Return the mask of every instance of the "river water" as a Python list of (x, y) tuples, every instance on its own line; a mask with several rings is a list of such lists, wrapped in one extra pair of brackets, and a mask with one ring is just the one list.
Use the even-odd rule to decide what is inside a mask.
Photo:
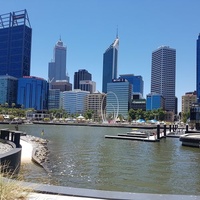
[[(137, 141), (106, 139), (104, 135), (116, 135), (119, 133), (125, 133), (132, 130), (129, 128), (89, 127), (85, 126), (43, 125), (19, 125), (19, 130), (24, 131), (28, 134), (49, 140), (48, 147), (50, 151), (50, 161), (49, 166), (52, 172), (48, 174), (40, 167), (32, 163), (24, 165), (22, 167), (21, 173), (26, 181), (46, 183), (70, 187), (129, 192), (138, 193), (176, 194), (183, 194), (200, 195), (200, 148), (183, 147), (178, 138), (167, 138), (155, 143)], [(12, 125), (6, 126), (1, 125), (2, 128), (7, 127), (13, 129)], [(43, 129), (45, 135), (40, 136)]]

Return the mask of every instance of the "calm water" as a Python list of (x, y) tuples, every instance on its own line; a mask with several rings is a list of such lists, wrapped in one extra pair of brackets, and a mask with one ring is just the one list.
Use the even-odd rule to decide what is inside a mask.
[[(187, 194), (200, 195), (200, 148), (183, 147), (179, 139), (171, 138), (162, 139), (159, 143), (150, 143), (135, 141), (109, 139), (105, 139), (104, 134), (115, 135), (119, 133), (124, 133), (132, 130), (123, 128), (86, 127), (68, 126), (24, 125), (20, 125), (18, 129), (24, 131), (28, 134), (41, 137), (41, 132), (43, 128), (45, 132), (43, 137), (50, 141), (48, 146), (50, 151), (50, 164), (52, 173), (48, 174), (41, 168), (32, 163), (24, 165), (22, 170), (26, 181), (47, 183), (71, 187), (88, 188), (93, 189), (143, 193)], [(5, 127), (13, 128), (10, 125)]]

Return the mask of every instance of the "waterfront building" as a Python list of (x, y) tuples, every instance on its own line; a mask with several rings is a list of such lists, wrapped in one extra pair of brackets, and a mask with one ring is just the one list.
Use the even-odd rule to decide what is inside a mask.
[(121, 79), (122, 78), (123, 78), (129, 81), (133, 86), (133, 95), (136, 94), (140, 94), (141, 96), (142, 97), (143, 97), (144, 83), (142, 76), (138, 75), (136, 76), (133, 74), (122, 74), (124, 75), (119, 75)]
[(103, 93), (107, 93), (107, 83), (112, 83), (113, 78), (114, 79), (117, 79), (118, 61), (118, 57), (119, 41), (118, 37), (117, 36), (116, 39), (114, 41), (105, 52), (103, 55), (103, 69), (102, 86), (102, 91)]
[(68, 81), (69, 83), (69, 78), (66, 74), (66, 55), (67, 49), (64, 45), (60, 38), (58, 42), (56, 44), (54, 48), (54, 56), (53, 60), (49, 63), (48, 70), (48, 76), (50, 85), (50, 89), (52, 84), (52, 83), (57, 81), (64, 80)]
[[(107, 118), (110, 117), (119, 117), (115, 115), (118, 113), (118, 115), (120, 115), (125, 119), (129, 118), (128, 117), (128, 112), (131, 106), (132, 88), (132, 84), (130, 83), (125, 79), (113, 79), (112, 83), (108, 83), (107, 85), (107, 89), (106, 108), (106, 114)], [(119, 110), (117, 111), (117, 108), (119, 108)]]
[(85, 102), (85, 111), (90, 110), (93, 112), (93, 120), (96, 121), (101, 121), (102, 118), (101, 113), (101, 107), (103, 111), (104, 109), (105, 111), (106, 101), (106, 97), (105, 93), (95, 92), (90, 94), (89, 93), (86, 97)]
[(14, 77), (7, 75), (1, 75), (0, 78), (0, 103), (1, 105), (5, 105), (6, 102), (10, 108), (11, 107), (13, 102), (15, 104), (16, 104), (17, 98), (17, 91), (18, 79)]
[(48, 82), (42, 78), (31, 76), (24, 76), (23, 78), (19, 78), (18, 81), (18, 88), (17, 103), (25, 108), (33, 108), (36, 110), (45, 110), (47, 109), (48, 101), (48, 90), (49, 90), (48, 86)]
[(84, 69), (80, 69), (80, 70), (77, 71), (79, 72), (75, 72), (74, 75), (74, 89), (81, 89), (80, 86), (80, 81), (81, 81), (85, 80), (90, 81), (92, 80), (92, 76), (88, 71)]
[(193, 104), (197, 102), (197, 95), (195, 90), (194, 92), (190, 92), (184, 93), (186, 94), (182, 96), (182, 113), (189, 113), (190, 111), (190, 109), (192, 105)]
[(71, 91), (68, 91), (62, 92), (62, 108), (69, 114), (83, 114), (85, 109), (84, 110), (85, 102), (85, 97), (90, 93), (87, 91), (83, 91), (79, 89)]
[(85, 91), (89, 91), (90, 93), (94, 93), (96, 90), (96, 82), (89, 80), (81, 80), (80, 83), (80, 89)]
[(160, 94), (155, 93), (151, 93), (147, 95), (146, 100), (146, 110), (149, 111), (160, 109), (166, 110), (165, 109), (165, 101), (164, 97)]
[(60, 107), (60, 89), (49, 89), (48, 100), (48, 108), (49, 110), (54, 109), (59, 109)]
[(67, 91), (71, 91), (72, 89), (72, 84), (65, 80), (57, 80), (56, 82), (52, 82), (51, 85), (51, 89), (58, 89), (62, 92)]
[(151, 93), (155, 93), (159, 94), (163, 96), (165, 100), (165, 109), (168, 111), (172, 111), (176, 114), (175, 96), (176, 70), (176, 50), (171, 48), (167, 46), (162, 46), (157, 49), (157, 50), (153, 51), (152, 56), (151, 80)]
[(6, 14), (0, 15), (0, 75), (9, 75), (18, 78), (20, 78), (24, 76), (30, 76), (31, 50), (32, 30), (28, 16), (28, 14), (26, 10), (20, 10), (22, 11), (18, 11)]

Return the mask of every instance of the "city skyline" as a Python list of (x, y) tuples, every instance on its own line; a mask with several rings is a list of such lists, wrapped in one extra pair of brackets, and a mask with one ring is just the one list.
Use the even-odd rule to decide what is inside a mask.
[[(127, 74), (142, 75), (144, 82), (144, 98), (150, 91), (151, 57), (152, 51), (162, 45), (166, 45), (176, 49), (177, 55), (176, 82), (176, 95), (178, 98), (178, 111), (181, 112), (181, 96), (188, 92), (196, 90), (196, 42), (200, 30), (200, 26), (198, 22), (198, 8), (200, 4), (199, 0), (187, 1), (170, 0), (166, 2), (157, 0), (150, 2), (146, 0), (138, 1), (127, 0), (109, 1), (88, 0), (83, 2), (79, 0), (71, 1), (54, 1), (50, 4), (45, 0), (41, 2), (37, 0), (33, 2), (16, 1), (10, 0), (2, 3), (1, 14), (7, 13), (19, 10), (27, 9), (33, 30), (32, 41), (31, 75), (44, 78), (48, 81), (48, 64), (52, 56), (52, 49), (57, 39), (61, 36), (63, 41), (68, 48), (67, 59), (67, 71), (70, 77), (70, 82), (73, 83), (73, 74), (80, 69), (86, 69), (93, 75), (93, 79), (97, 84), (97, 90), (102, 91), (103, 54), (107, 46), (112, 42), (115, 37), (117, 27), (118, 27), (120, 43), (118, 65), (118, 74)], [(116, 14), (110, 11), (114, 9)], [(41, 9), (37, 9), (39, 5)]]

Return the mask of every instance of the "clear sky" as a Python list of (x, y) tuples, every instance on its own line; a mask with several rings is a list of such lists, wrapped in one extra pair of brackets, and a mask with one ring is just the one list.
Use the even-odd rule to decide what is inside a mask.
[(0, 0), (0, 14), (26, 9), (28, 13), (32, 29), (32, 47), (31, 70), (31, 75), (41, 77), (48, 80), (48, 64), (53, 58), (53, 49), (55, 44), (61, 36), (62, 40), (67, 47), (67, 71), (70, 77), (70, 81), (73, 85), (73, 80), (74, 72), (80, 69), (86, 69), (92, 74), (92, 78), (97, 84), (97, 90), (102, 91), (102, 79), (103, 53), (115, 39), (117, 27), (120, 41), (119, 47), (118, 70), (118, 75), (123, 74), (129, 74), (142, 75), (144, 82), (144, 96), (150, 92), (151, 68), (151, 61), (152, 51), (156, 50), (159, 46), (165, 45), (170, 47), (176, 49), (176, 95), (179, 100), (178, 111), (181, 112), (181, 96), (187, 92), (196, 90), (196, 41), (200, 31), (200, 1), (198, 0), (99, 0), (20, 0)]

